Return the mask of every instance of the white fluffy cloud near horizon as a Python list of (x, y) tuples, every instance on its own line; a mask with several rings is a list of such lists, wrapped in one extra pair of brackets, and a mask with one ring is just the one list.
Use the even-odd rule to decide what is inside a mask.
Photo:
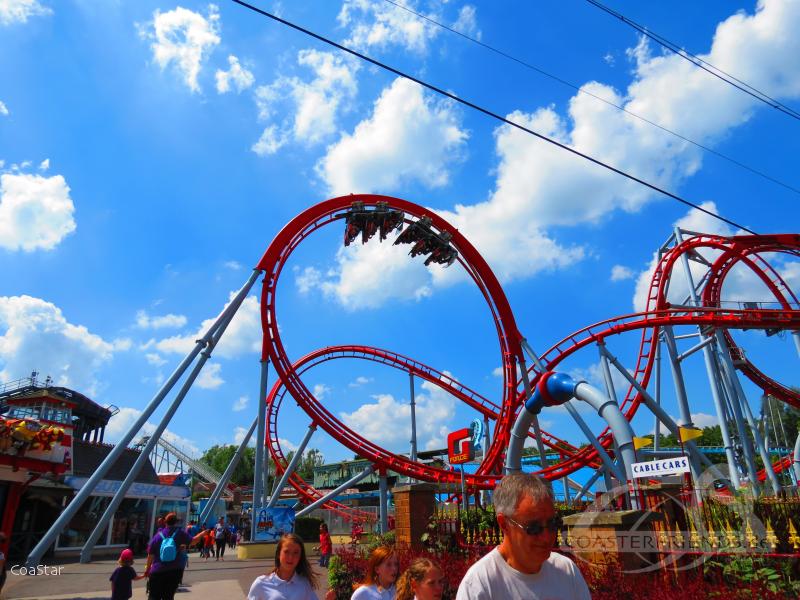
[(90, 396), (95, 395), (100, 387), (97, 375), (98, 369), (111, 361), (115, 352), (127, 350), (129, 343), (125, 340), (108, 341), (90, 331), (84, 326), (70, 323), (56, 305), (41, 299), (23, 295), (0, 298), (0, 381), (10, 381), (26, 376), (34, 369), (44, 376), (51, 376), (56, 385), (78, 389)]
[(75, 208), (70, 193), (70, 189), (62, 175), (46, 177), (40, 175), (21, 173), (3, 173), (0, 177), (0, 247), (13, 251), (18, 250), (29, 252), (36, 250), (52, 250), (68, 235), (77, 229), (74, 217)]
[(2, 0), (0, 3), (0, 25), (10, 25), (14, 23), (26, 23), (29, 17), (40, 16), (45, 16), (53, 14), (52, 9), (43, 5), (37, 0)]
[[(122, 407), (110, 420), (105, 430), (104, 441), (108, 443), (117, 443), (122, 437), (135, 423), (143, 411), (128, 407)], [(194, 458), (199, 458), (202, 452), (195, 441), (172, 432), (167, 427), (162, 434), (163, 439)], [(156, 431), (156, 425), (150, 421), (146, 421), (140, 430), (134, 435), (132, 443), (136, 442), (143, 436), (150, 436)]]
[[(597, 225), (616, 211), (638, 212), (650, 202), (663, 200), (655, 192), (505, 124), (495, 129), (497, 164), (495, 184), (485, 201), (438, 211), (475, 245), (503, 281), (532, 277), (544, 271), (567, 268), (584, 258), (592, 249), (559, 243), (552, 232), (554, 227)], [(512, 111), (506, 118), (659, 186), (675, 191), (703, 165), (701, 150), (583, 93), (571, 97), (565, 115), (552, 106)], [(635, 69), (632, 81), (623, 92), (596, 81), (587, 82), (582, 88), (712, 148), (762, 107), (754, 99), (718, 81), (676, 55), (652, 55), (646, 41), (628, 51)], [(800, 38), (793, 33), (800, 24), (800, 4), (765, 0), (759, 3), (754, 14), (738, 12), (719, 24), (707, 53), (699, 53), (702, 58), (780, 99), (800, 97)], [(390, 87), (376, 104), (375, 114), (331, 147), (316, 169), (333, 194), (385, 192), (396, 186), (407, 163), (397, 150), (378, 147), (379, 136), (370, 132), (380, 130), (379, 105), (389, 93)], [(340, 253), (324, 280), (340, 290), (331, 296), (346, 307), (375, 304), (368, 298), (378, 286), (384, 299), (409, 297), (408, 282), (395, 277), (372, 276), (362, 288), (346, 274), (363, 270)], [(416, 289), (431, 292), (460, 278), (457, 269), (433, 269), (414, 284)], [(383, 250), (363, 250), (356, 259), (365, 263), (364, 270), (380, 276)], [(381, 135), (402, 140), (411, 137), (417, 126), (415, 120), (395, 130), (386, 128)], [(446, 165), (421, 154), (420, 158), (447, 176)], [(423, 183), (447, 183), (422, 179)]]
[(142, 38), (150, 41), (154, 59), (162, 71), (170, 67), (178, 74), (185, 85), (194, 93), (201, 91), (198, 79), (201, 70), (210, 53), (221, 41), (219, 34), (219, 13), (217, 5), (209, 4), (206, 18), (201, 14), (181, 7), (165, 12), (156, 9), (153, 14), (153, 20), (143, 25), (139, 25), (139, 33)]

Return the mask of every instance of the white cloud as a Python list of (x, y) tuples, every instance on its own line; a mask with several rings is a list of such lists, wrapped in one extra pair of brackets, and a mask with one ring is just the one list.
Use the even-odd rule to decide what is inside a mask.
[(6, 105), (1, 100), (0, 103), (0, 115), (7, 116), (10, 114), (8, 109)]
[[(344, 44), (360, 49), (366, 49), (372, 47), (384, 49), (392, 45), (397, 45), (409, 51), (423, 53), (427, 51), (429, 42), (438, 35), (439, 29), (431, 22), (421, 19), (407, 11), (379, 0), (345, 0), (337, 19), (340, 25), (350, 29), (350, 35)], [(415, 12), (421, 12), (414, 0), (407, 0), (403, 3)], [(433, 13), (425, 15), (434, 20), (441, 21), (441, 15)]]
[[(236, 358), (247, 353), (259, 353), (261, 345), (261, 333), (260, 310), (258, 300), (255, 296), (248, 296), (243, 302), (213, 352), (215, 357)], [(155, 347), (163, 353), (169, 353), (188, 354), (194, 347), (196, 340), (200, 339), (214, 322), (215, 317), (204, 321), (198, 329), (190, 335), (169, 337), (155, 342)], [(226, 307), (235, 296), (237, 292), (231, 292)]]
[[(371, 396), (376, 402), (363, 404), (352, 413), (341, 412), (339, 416), (346, 425), (367, 439), (393, 451), (405, 452), (409, 450), (411, 425), (410, 424), (410, 404), (406, 401), (397, 401), (390, 393)], [(455, 414), (455, 398), (430, 382), (423, 382), (421, 391), (416, 397), (416, 415), (418, 444), (428, 449), (442, 447), (448, 429), (447, 425)]]
[(221, 386), (224, 382), (220, 375), (221, 369), (221, 364), (208, 362), (204, 366), (196, 380), (196, 384), (203, 389), (216, 389)]
[(187, 322), (187, 318), (182, 315), (168, 314), (160, 316), (149, 316), (145, 311), (141, 310), (136, 313), (136, 324), (138, 328), (143, 329), (178, 328), (185, 326)]
[(112, 341), (112, 346), (115, 351), (125, 351), (130, 350), (133, 345), (133, 341), (129, 338), (117, 338)]
[(50, 162), (49, 158), (42, 161), (39, 166), (38, 169), (43, 172), (49, 170), (50, 166)]
[(170, 66), (175, 69), (192, 92), (200, 92), (198, 77), (205, 60), (212, 50), (220, 43), (219, 30), (219, 15), (217, 5), (209, 4), (207, 18), (190, 10), (181, 7), (162, 13), (159, 9), (154, 10), (153, 21), (140, 28), (140, 34), (143, 38), (152, 40), (151, 47), (154, 58), (162, 70)]
[(322, 274), (319, 270), (313, 267), (305, 267), (301, 272), (298, 267), (294, 267), (295, 277), (295, 283), (298, 290), (301, 294), (306, 294), (313, 289), (318, 288), (321, 284), (323, 279)]
[(621, 265), (613, 265), (610, 278), (612, 282), (621, 281), (634, 278), (635, 274), (633, 270), (625, 266)]
[(480, 30), (478, 29), (476, 13), (476, 8), (471, 5), (464, 5), (460, 10), (457, 20), (452, 27), (454, 30), (467, 36), (480, 40), (482, 35)]
[(321, 401), (330, 393), (331, 389), (330, 387), (324, 384), (315, 384), (313, 388), (313, 396), (317, 399), (315, 400)]
[(267, 125), (253, 149), (259, 155), (272, 154), (291, 140), (308, 145), (318, 143), (332, 136), (338, 129), (337, 121), (340, 112), (356, 96), (357, 86), (355, 75), (360, 66), (353, 61), (334, 53), (305, 49), (299, 52), (297, 58), (298, 65), (310, 69), (313, 76), (308, 82), (298, 77), (281, 76), (269, 86), (260, 86), (254, 91), (260, 120), (268, 120), (278, 113), (278, 107), (285, 107), (289, 116), (280, 123)]
[(349, 383), (347, 387), (354, 388), (359, 387), (371, 382), (373, 378), (369, 378), (362, 376), (358, 376), (354, 381)]
[[(111, 419), (106, 429), (104, 438), (106, 442), (114, 443), (119, 441), (141, 415), (143, 411), (123, 406)], [(192, 457), (199, 458), (202, 453), (194, 441), (176, 434), (166, 428), (162, 435), (164, 440), (177, 447)], [(134, 443), (143, 436), (151, 436), (154, 432), (157, 426), (148, 420), (133, 438)]]
[[(237, 426), (234, 431), (234, 435), (233, 444), (240, 445), (244, 439), (248, 431), (248, 428), (241, 427)], [(255, 435), (251, 435), (250, 439), (248, 442), (248, 446), (255, 446)]]
[[(233, 407), (233, 411), (240, 412), (246, 409), (248, 405), (249, 400), (248, 396), (240, 396), (234, 404)], [(239, 443), (241, 443), (241, 439), (240, 441)]]
[(115, 349), (113, 344), (92, 333), (85, 326), (68, 323), (59, 307), (42, 299), (24, 296), (0, 297), (0, 331), (5, 331), (0, 338), (0, 381), (9, 381), (23, 376), (35, 369), (43, 374), (51, 376), (56, 384), (74, 389), (90, 396), (96, 394), (99, 384), (97, 378), (98, 370), (112, 359)]
[(237, 261), (226, 261), (223, 265), (226, 269), (237, 271), (242, 269), (243, 268), (241, 264)]
[(149, 364), (158, 367), (165, 365), (168, 362), (159, 355), (160, 354), (154, 353), (146, 353), (145, 356), (146, 359)]
[(37, 0), (2, 0), (0, 3), (0, 25), (9, 25), (13, 23), (23, 23), (27, 22), (28, 17), (49, 15), (53, 13), (51, 9), (43, 5)]
[(707, 427), (711, 427), (719, 425), (719, 420), (717, 416), (704, 413), (691, 413), (692, 423), (697, 427), (703, 428)]
[(241, 66), (237, 57), (233, 55), (228, 55), (229, 71), (216, 70), (216, 88), (219, 94), (230, 92), (232, 87), (239, 93), (250, 87), (254, 84), (255, 80), (252, 72)]
[(0, 246), (10, 250), (32, 251), (38, 249), (51, 250), (76, 228), (73, 202), (70, 196), (70, 189), (62, 176), (44, 177), (38, 175), (5, 173), (0, 176)]
[(460, 160), (464, 152), (468, 133), (460, 127), (460, 117), (450, 102), (434, 100), (426, 96), (420, 86), (406, 79), (398, 78), (384, 90), (376, 102), (371, 116), (357, 125), (353, 133), (343, 135), (339, 141), (328, 148), (327, 154), (315, 167), (333, 195), (388, 191), (415, 181), (432, 188), (445, 186), (450, 180), (449, 166)]
[(279, 437), (278, 440), (280, 446), (284, 453), (285, 454), (291, 451), (296, 451), (299, 447), (299, 445), (292, 442), (284, 438)]

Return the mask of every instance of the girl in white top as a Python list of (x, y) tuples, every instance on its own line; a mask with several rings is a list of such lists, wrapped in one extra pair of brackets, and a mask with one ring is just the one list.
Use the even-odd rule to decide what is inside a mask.
[(353, 593), (351, 600), (395, 600), (396, 591), (395, 584), (398, 575), (399, 567), (398, 558), (393, 548), (386, 546), (379, 546), (370, 554), (365, 581)]
[(440, 567), (434, 562), (428, 558), (420, 557), (414, 559), (398, 581), (396, 600), (441, 600), (444, 590), (446, 579)]
[(260, 576), (252, 583), (248, 596), (248, 600), (317, 600), (315, 590), (317, 584), (315, 575), (307, 559), (302, 539), (294, 533), (287, 533), (281, 537), (276, 547), (275, 568), (270, 574)]

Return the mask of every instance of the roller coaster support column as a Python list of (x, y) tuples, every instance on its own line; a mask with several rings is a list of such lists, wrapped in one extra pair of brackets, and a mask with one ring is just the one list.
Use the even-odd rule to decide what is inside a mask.
[(234, 314), (261, 272), (255, 269), (252, 275), (230, 303), (220, 314), (201, 339), (196, 341), (194, 349), (188, 354), (120, 440), (98, 467), (30, 553), (25, 563), (32, 568), (41, 563), (43, 556), (93, 492), (102, 479), (125, 451), (136, 434), (144, 425), (188, 367), (208, 344), (221, 324)]
[(605, 470), (599, 469), (591, 476), (578, 492), (575, 497), (576, 501), (587, 494), (592, 485), (604, 472)]
[(795, 475), (796, 480), (800, 482), (800, 432), (798, 434), (794, 448), (793, 457), (793, 468)]
[(380, 504), (379, 508), (380, 520), (380, 533), (385, 535), (388, 531), (388, 496), (387, 473), (385, 468), (381, 468), (379, 471), (379, 500)]
[[(541, 433), (541, 429), (538, 420), (538, 412), (532, 415), (531, 423), (533, 427), (538, 450), (540, 457), (540, 464), (542, 469), (546, 468), (548, 465)], [(524, 358), (520, 357), (518, 366), (523, 382), (527, 401), (530, 401), (533, 393), (531, 387), (526, 365), (525, 366)], [(548, 485), (552, 488), (551, 482), (548, 481)]]
[[(198, 520), (199, 525), (205, 524), (206, 520), (212, 512), (214, 507), (221, 496), (238, 464), (257, 426), (257, 421), (255, 418), (236, 451), (214, 490), (205, 507), (201, 513)], [(253, 506), (256, 506), (254, 502)]]
[(188, 392), (207, 361), (210, 357), (214, 347), (232, 319), (234, 313), (231, 313), (216, 331), (206, 347), (173, 401), (153, 432), (117, 491), (87, 539), (81, 551), (80, 562), (85, 564), (91, 562), (92, 552), (100, 536), (104, 531), (145, 463), (149, 461), (151, 453)]
[(796, 349), (798, 353), (799, 356), (800, 354), (800, 331), (793, 331), (792, 334), (795, 344)]
[(764, 469), (775, 494), (779, 494), (782, 486), (773, 468), (766, 444), (756, 424), (749, 404), (737, 374), (724, 337), (720, 331), (716, 329), (715, 334), (717, 345), (724, 373), (729, 381), (735, 395), (740, 401), (757, 449), (764, 465)]
[(686, 389), (681, 367), (673, 330), (671, 326), (663, 327), (662, 334), (669, 358), (675, 392), (680, 415), (680, 426), (693, 427)]
[[(316, 423), (312, 422), (309, 427), (304, 437), (292, 458), (284, 471), (280, 480), (276, 487), (274, 488), (273, 493), (267, 504), (267, 508), (272, 508), (276, 503), (286, 483), (295, 470), (297, 465), (300, 461), (305, 448), (310, 440), (317, 427)], [(277, 473), (277, 464), (276, 466), (276, 475)]]
[(416, 424), (415, 401), (414, 376), (413, 373), (409, 373), (410, 383), (410, 403), (411, 425), (411, 460), (415, 462), (417, 461), (417, 443)]
[(588, 426), (582, 418), (570, 400), (563, 405), (573, 418), (585, 435), (590, 444), (594, 447), (605, 467), (604, 471), (609, 474), (612, 474), (621, 481), (625, 480), (625, 475), (611, 459), (607, 452), (598, 441)]
[[(266, 433), (266, 402), (269, 366), (269, 360), (262, 357), (260, 364), (260, 373), (259, 392), (257, 403), (255, 458), (253, 484), (252, 514), (255, 515), (255, 509), (264, 506), (266, 499), (265, 487), (267, 482), (263, 478), (265, 455)], [(254, 517), (251, 521), (251, 532), (250, 539), (255, 541), (256, 525), (256, 520)]]
[(359, 473), (336, 488), (296, 513), (296, 517), (302, 517), (309, 513), (331, 499), (335, 499), (340, 493), (356, 484), (371, 474), (375, 471), (375, 465), (371, 465), (363, 471)]

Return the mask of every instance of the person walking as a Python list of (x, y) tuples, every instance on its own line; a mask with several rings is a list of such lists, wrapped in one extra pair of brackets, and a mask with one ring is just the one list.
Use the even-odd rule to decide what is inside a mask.
[(506, 600), (527, 600), (531, 598), (558, 598), (562, 600), (590, 600), (590, 592), (581, 572), (569, 558), (552, 552), (561, 521), (556, 514), (551, 492), (545, 481), (539, 477), (529, 473), (512, 473), (503, 477), (493, 493), (493, 501), (498, 522), (503, 534), (502, 542), (468, 569), (458, 588), (456, 600), (490, 600), (497, 597)]
[(318, 548), (320, 553), (320, 557), (319, 566), (328, 568), (330, 557), (332, 553), (332, 541), (327, 524), (321, 522), (319, 530), (319, 544)]
[(394, 548), (387, 546), (379, 546), (371, 552), (368, 562), (365, 579), (354, 591), (351, 600), (394, 600), (396, 595), (395, 583), (397, 579), (399, 568), (398, 558)]
[(215, 557), (217, 561), (221, 560), (224, 561), (224, 554), (226, 545), (227, 531), (224, 522), (224, 517), (221, 517), (214, 528), (214, 536), (216, 547)]
[(190, 538), (183, 528), (179, 527), (177, 515), (172, 512), (165, 515), (165, 528), (157, 532), (148, 545), (146, 566), (144, 574), (149, 578), (148, 600), (173, 600), (178, 587), (182, 570), (184, 566), (184, 559), (180, 551), (182, 545), (189, 547), (200, 541), (200, 535)]
[(138, 580), (144, 579), (146, 575), (138, 575), (133, 567), (134, 559), (134, 555), (132, 550), (127, 548), (122, 551), (118, 560), (118, 566), (109, 578), (111, 582), (111, 600), (128, 600), (133, 596), (132, 587), (132, 582)]

